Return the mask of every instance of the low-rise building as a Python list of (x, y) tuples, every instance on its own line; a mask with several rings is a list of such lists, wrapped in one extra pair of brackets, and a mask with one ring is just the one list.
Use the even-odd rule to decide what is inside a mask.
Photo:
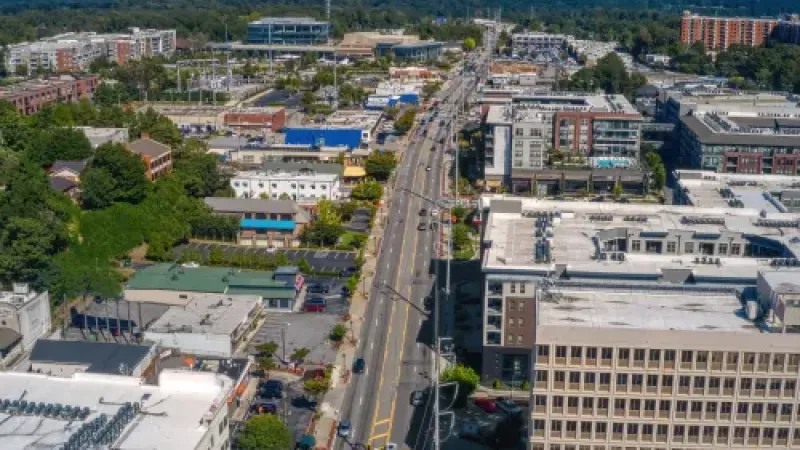
[(327, 44), (330, 36), (331, 26), (330, 22), (316, 20), (310, 17), (264, 17), (264, 18), (248, 23), (246, 40), (247, 44), (286, 45), (306, 46)]
[(553, 34), (537, 32), (527, 32), (525, 33), (515, 33), (511, 35), (512, 47), (512, 52), (519, 55), (546, 52), (561, 52), (569, 36), (558, 34)]
[(100, 342), (39, 339), (34, 345), (28, 359), (30, 372), (43, 374), (48, 376), (71, 377), (76, 373), (89, 373), (143, 377), (146, 370), (150, 368), (158, 354), (156, 345), (149, 343), (143, 345), (131, 344), (123, 344), (112, 342)]
[(93, 148), (96, 148), (105, 143), (112, 143), (123, 144), (129, 141), (129, 128), (109, 128), (87, 127), (76, 127), (82, 131), (83, 131)]
[(51, 330), (51, 311), (48, 291), (36, 292), (26, 283), (13, 283), (13, 291), (0, 291), (0, 344), (0, 355), (5, 355), (0, 364), (13, 359), (19, 355), (31, 350), (35, 341), (46, 335)]
[(343, 167), (338, 164), (321, 164), (283, 163), (267, 162), (262, 171), (241, 171), (231, 178), (231, 185), (238, 198), (259, 198), (263, 196), (274, 199), (278, 199), (287, 196), (292, 200), (302, 203), (309, 202), (315, 203), (321, 199), (338, 200), (342, 198), (341, 181)]
[(433, 41), (420, 41), (420, 42), (396, 44), (396, 43), (379, 42), (376, 46), (375, 53), (378, 58), (389, 56), (401, 60), (422, 61), (435, 60), (442, 54), (442, 43)]
[(403, 83), (416, 82), (434, 82), (442, 80), (442, 74), (440, 70), (424, 67), (415, 67), (389, 67), (389, 76), (391, 80)]
[(262, 299), (255, 295), (204, 294), (196, 293), (191, 295), (189, 301), (184, 305), (170, 307), (167, 312), (148, 327), (144, 334), (144, 340), (153, 342), (163, 348), (176, 349), (184, 353), (215, 358), (231, 358), (243, 342), (263, 309)]
[(237, 244), (276, 248), (293, 247), (299, 245), (299, 239), (303, 231), (310, 221), (309, 213), (293, 201), (282, 199), (236, 198), (206, 197), (205, 202), (212, 210), (214, 214), (237, 216), (240, 222), (240, 230), (237, 236)]
[(669, 55), (653, 54), (647, 54), (645, 57), (645, 62), (650, 65), (658, 65), (667, 66), (670, 64), (671, 58)]
[(145, 384), (139, 377), (90, 373), (76, 373), (68, 378), (21, 372), (0, 372), (0, 432), (3, 436), (3, 450), (21, 450), (37, 446), (52, 448), (76, 449), (102, 447), (121, 449), (155, 449), (192, 450), (196, 449), (223, 450), (230, 448), (229, 408), (227, 404), (233, 393), (233, 381), (225, 375), (183, 370), (163, 370), (159, 376), (156, 385)]
[(30, 115), (36, 113), (43, 107), (57, 103), (77, 102), (83, 98), (92, 99), (95, 91), (100, 82), (100, 78), (95, 75), (76, 76), (72, 75), (62, 75), (62, 76), (31, 80), (4, 86), (0, 86), (0, 99), (12, 102), (19, 112), (24, 115)]
[(345, 33), (342, 39), (336, 47), (337, 54), (343, 56), (361, 58), (375, 56), (376, 49), (379, 44), (389, 45), (408, 44), (419, 42), (420, 40), (418, 35), (409, 35), (394, 33), (370, 32), (355, 32)]
[[(239, 270), (225, 268), (205, 267), (185, 267), (167, 263), (154, 265), (140, 270), (125, 284), (124, 296), (127, 301), (176, 306), (184, 306), (197, 294), (213, 294), (231, 297), (241, 295), (260, 297), (264, 308), (272, 310), (291, 311), (295, 309), (297, 295), (302, 289), (304, 281), (302, 277), (297, 278), (292, 282), (276, 279), (274, 272)], [(163, 317), (162, 312), (155, 317), (156, 321)], [(152, 323), (141, 320), (140, 323)]]
[(141, 139), (135, 141), (127, 144), (127, 148), (132, 152), (140, 156), (146, 167), (145, 175), (149, 181), (153, 181), (171, 172), (173, 166), (172, 153), (172, 149), (168, 146), (152, 139), (147, 135), (143, 134)]

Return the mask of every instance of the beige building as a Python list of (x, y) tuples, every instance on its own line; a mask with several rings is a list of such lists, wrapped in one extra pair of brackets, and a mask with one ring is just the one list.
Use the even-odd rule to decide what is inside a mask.
[(356, 32), (346, 33), (343, 37), (342, 41), (336, 46), (336, 51), (338, 55), (357, 57), (372, 57), (378, 44), (381, 43), (404, 44), (411, 44), (419, 42), (421, 38), (417, 35), (393, 34), (367, 31), (369, 32)]
[(484, 231), (483, 381), (490, 384), (494, 379), (517, 387), (530, 382), (530, 448), (538, 450), (800, 448), (800, 426), (797, 409), (800, 362), (800, 235), (797, 214), (783, 213), (763, 214), (759, 209), (568, 202), (496, 197), (481, 200), (489, 212)]

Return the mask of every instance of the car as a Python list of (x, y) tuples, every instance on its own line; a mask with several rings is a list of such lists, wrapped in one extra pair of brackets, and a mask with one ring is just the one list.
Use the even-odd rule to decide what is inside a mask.
[(429, 166), (427, 166), (426, 169), (426, 171), (429, 171), (427, 172), (431, 171), (431, 167)]
[(324, 312), (326, 308), (326, 305), (316, 304), (305, 304), (302, 309), (306, 312)]
[(328, 294), (330, 290), (330, 286), (329, 286), (325, 284), (320, 284), (314, 283), (316, 284), (310, 284), (308, 287), (308, 291), (309, 293), (320, 294)]
[(316, 305), (327, 305), (327, 299), (323, 297), (316, 296), (310, 298), (306, 300), (305, 304)]
[(351, 424), (349, 420), (342, 420), (339, 424), (337, 428), (337, 433), (340, 437), (345, 438), (349, 437), (351, 429)]
[(410, 399), (410, 404), (415, 407), (420, 406), (424, 403), (424, 395), (423, 391), (419, 390), (415, 390), (417, 391), (412, 392)]
[(358, 269), (354, 266), (351, 266), (339, 272), (340, 279), (341, 278), (346, 278), (351, 276), (356, 273)]
[(517, 404), (512, 401), (508, 399), (501, 399), (497, 399), (495, 403), (498, 410), (502, 413), (509, 416), (517, 415), (521, 414), (521, 408)]
[(427, 223), (423, 222), (419, 224), (417, 228), (419, 231), (423, 231), (427, 230), (428, 226)]
[(386, 444), (385, 450), (398, 450), (398, 446), (396, 443), (390, 442)]
[(422, 208), (421, 210), (420, 208), (419, 215), (422, 216), (426, 216), (428, 211), (427, 210), (426, 208)]
[(277, 414), (277, 405), (273, 402), (257, 400), (251, 404), (250, 408), (250, 412), (254, 414), (262, 414), (266, 413), (271, 414)]
[(431, 216), (438, 216), (440, 212), (437, 208), (432, 208), (430, 212)]
[(279, 399), (283, 397), (283, 392), (284, 384), (279, 380), (270, 380), (260, 385), (258, 391), (261, 398), (269, 399), (273, 399), (275, 398)]
[(497, 407), (495, 401), (491, 399), (487, 398), (478, 398), (474, 400), (474, 404), (482, 410), (487, 413), (493, 413), (497, 412)]
[(358, 358), (354, 361), (353, 368), (353, 372), (356, 373), (362, 373), (365, 369), (365, 360), (362, 358)]

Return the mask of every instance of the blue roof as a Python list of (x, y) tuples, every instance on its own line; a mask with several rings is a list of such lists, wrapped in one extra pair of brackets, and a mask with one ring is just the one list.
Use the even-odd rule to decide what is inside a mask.
[(258, 219), (241, 219), (240, 226), (241, 228), (252, 229), (267, 229), (272, 230), (293, 231), (295, 228), (295, 221), (291, 220), (280, 220)]

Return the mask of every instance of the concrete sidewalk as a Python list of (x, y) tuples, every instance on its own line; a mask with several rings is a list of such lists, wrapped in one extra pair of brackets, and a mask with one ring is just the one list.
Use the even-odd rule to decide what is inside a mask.
[[(368, 240), (365, 255), (366, 260), (362, 270), (362, 282), (358, 285), (360, 289), (355, 292), (352, 297), (349, 311), (350, 317), (348, 334), (338, 351), (332, 376), (330, 388), (323, 398), (319, 410), (320, 417), (316, 420), (313, 432), (317, 444), (316, 449), (327, 449), (331, 447), (340, 416), (340, 412), (347, 390), (347, 384), (350, 380), (351, 368), (358, 349), (358, 341), (366, 312), (368, 299), (376, 269), (380, 241), (380, 237), (384, 234), (387, 213), (387, 201), (383, 201), (384, 206), (376, 212), (375, 223)], [(387, 186), (384, 198), (388, 198), (390, 190)]]

